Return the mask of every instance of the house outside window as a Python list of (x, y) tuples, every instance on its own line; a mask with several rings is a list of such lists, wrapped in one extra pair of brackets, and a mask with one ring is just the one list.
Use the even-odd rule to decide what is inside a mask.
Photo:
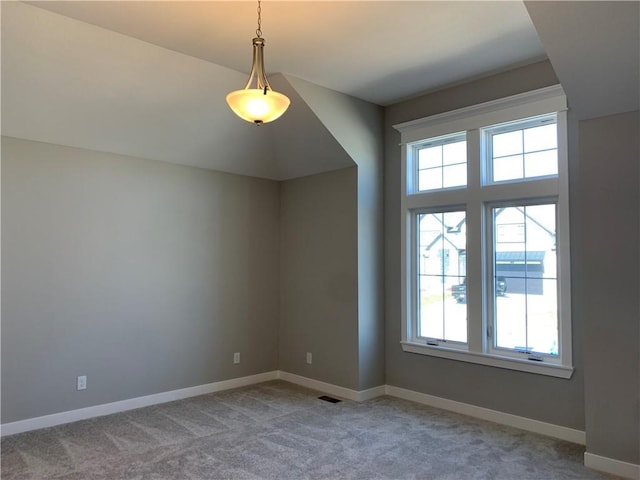
[(402, 327), (402, 346), (405, 351), (565, 378), (572, 375), (570, 289), (570, 242), (568, 203), (566, 100), (562, 88), (555, 86), (394, 126), (402, 136)]

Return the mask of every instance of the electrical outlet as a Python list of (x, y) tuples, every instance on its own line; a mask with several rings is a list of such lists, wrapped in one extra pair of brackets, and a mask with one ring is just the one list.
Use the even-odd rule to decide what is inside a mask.
[(233, 362), (235, 364), (240, 364), (240, 352), (236, 352), (234, 353)]
[(87, 375), (77, 376), (77, 391), (84, 390), (87, 388)]
[(307, 352), (306, 355), (306, 363), (308, 364), (312, 364), (312, 354), (311, 352)]

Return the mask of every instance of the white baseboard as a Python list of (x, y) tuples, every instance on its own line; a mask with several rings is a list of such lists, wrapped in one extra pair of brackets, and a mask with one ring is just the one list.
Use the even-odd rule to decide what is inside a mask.
[[(388, 385), (384, 385), (361, 391), (354, 390), (283, 371), (273, 371), (260, 374), (223, 381), (135, 398), (3, 424), (0, 428), (0, 435), (4, 436), (110, 414), (220, 391), (278, 379), (354, 401), (365, 401), (386, 394), (396, 397), (498, 423), (584, 445), (585, 441), (585, 432), (509, 414)], [(617, 461), (589, 454), (592, 462), (603, 464), (608, 460), (613, 463)], [(603, 467), (591, 467), (604, 471)], [(585, 453), (585, 465), (587, 460)]]
[(206, 394), (273, 380), (280, 379), (336, 396), (356, 401), (363, 401), (385, 394), (385, 385), (366, 390), (360, 392), (282, 371), (272, 371), (265, 373), (207, 384), (109, 403), (7, 423), (0, 425), (0, 436), (5, 436), (106, 415)]
[[(583, 445), (586, 443), (585, 432), (569, 428), (447, 399), (389, 385), (384, 385), (361, 391), (354, 390), (283, 371), (272, 371), (259, 374), (135, 398), (18, 421), (0, 425), (0, 436), (4, 436), (134, 409), (254, 384), (279, 379), (336, 396), (355, 401), (366, 401), (386, 394), (399, 398), (493, 422)], [(584, 456), (584, 463), (586, 467), (606, 473), (634, 480), (640, 480), (640, 465), (630, 463), (586, 452)]]
[(626, 462), (585, 452), (584, 457), (584, 465), (591, 469), (629, 479), (636, 480), (640, 480), (640, 465)]
[(532, 419), (489, 409), (405, 389), (388, 385), (385, 392), (389, 395), (434, 407), (509, 426), (579, 444), (584, 446), (586, 442), (585, 432)]
[(365, 401), (385, 394), (427, 405), (504, 425), (513, 427), (582, 445), (586, 443), (585, 432), (532, 419), (443, 398), (388, 385), (381, 386), (362, 391), (357, 391), (291, 373), (280, 371), (279, 378), (286, 381), (336, 396), (355, 401)]
[(196, 396), (278, 379), (278, 370), (259, 374), (176, 390), (99, 405), (13, 422), (0, 425), (0, 436), (4, 436), (58, 425), (86, 419), (168, 402)]
[(382, 385), (361, 391), (358, 391), (338, 386), (317, 380), (283, 371), (279, 371), (279, 378), (289, 382), (325, 393), (351, 400), (359, 402), (364, 401), (381, 396), (386, 394), (386, 386)]
[(386, 395), (386, 385), (380, 385), (382, 386), (375, 387), (365, 390), (358, 392), (358, 397), (357, 401), (365, 401), (381, 396)]

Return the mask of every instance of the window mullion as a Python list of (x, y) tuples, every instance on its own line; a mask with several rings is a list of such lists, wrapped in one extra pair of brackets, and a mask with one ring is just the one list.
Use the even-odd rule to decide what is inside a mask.
[[(401, 242), (400, 249), (401, 271), (401, 290), (404, 297), (401, 302), (402, 332), (402, 339), (412, 338), (414, 331), (414, 319), (412, 318), (413, 292), (411, 285), (411, 278), (414, 278), (413, 267), (413, 250), (411, 236), (411, 232), (415, 232), (415, 227), (411, 218), (407, 203), (408, 199), (407, 195), (403, 194), (401, 198), (400, 214), (401, 222)], [(401, 187), (403, 192), (413, 192), (414, 168), (413, 150), (402, 144), (401, 171)]]
[(557, 122), (558, 126), (558, 150), (560, 182), (559, 186), (557, 220), (557, 231), (559, 258), (557, 267), (560, 279), (558, 294), (558, 307), (561, 320), (559, 324), (560, 346), (560, 355), (564, 364), (572, 364), (571, 317), (571, 305), (570, 294), (571, 290), (570, 259), (570, 230), (568, 170), (568, 152), (567, 111), (558, 112)]
[(483, 352), (483, 319), (484, 315), (483, 300), (483, 260), (482, 251), (484, 243), (483, 235), (483, 208), (481, 184), (482, 174), (480, 133), (478, 129), (467, 131), (467, 173), (468, 177), (467, 196), (467, 280), (468, 350), (474, 352)]

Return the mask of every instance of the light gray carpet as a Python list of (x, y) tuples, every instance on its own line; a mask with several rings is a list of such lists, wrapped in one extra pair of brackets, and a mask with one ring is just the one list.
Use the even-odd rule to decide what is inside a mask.
[(433, 479), (609, 479), (582, 466), (583, 447), (431, 408), (390, 397), (382, 397), (362, 403), (348, 401), (332, 404), (317, 399), (318, 393), (279, 380), (239, 389), (189, 399), (12, 436), (2, 439), (2, 480), (37, 479), (91, 480), (96, 479)]

